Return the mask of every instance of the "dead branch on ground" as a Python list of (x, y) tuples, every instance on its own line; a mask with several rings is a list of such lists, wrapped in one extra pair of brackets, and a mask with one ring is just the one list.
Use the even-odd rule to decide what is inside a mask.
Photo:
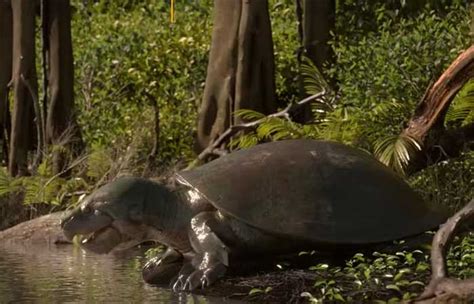
[(463, 280), (449, 278), (447, 270), (446, 259), (446, 255), (450, 244), (454, 238), (456, 232), (465, 224), (471, 224), (474, 220), (474, 198), (471, 202), (449, 219), (437, 232), (433, 240), (431, 252), (432, 275), (430, 282), (422, 294), (414, 303), (467, 303), (474, 300), (474, 278)]

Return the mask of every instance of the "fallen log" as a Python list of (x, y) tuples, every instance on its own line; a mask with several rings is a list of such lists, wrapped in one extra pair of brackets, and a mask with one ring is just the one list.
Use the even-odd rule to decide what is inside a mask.
[(60, 225), (60, 219), (64, 216), (64, 212), (61, 211), (39, 217), (32, 220), (21, 223), (15, 226), (0, 232), (0, 247), (5, 246), (16, 245), (29, 246), (33, 244), (36, 245), (45, 245), (49, 246), (55, 244), (66, 244), (71, 243), (64, 235)]

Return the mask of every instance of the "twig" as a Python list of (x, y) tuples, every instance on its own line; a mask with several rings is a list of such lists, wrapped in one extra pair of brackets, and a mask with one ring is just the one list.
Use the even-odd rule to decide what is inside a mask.
[(260, 119), (246, 123), (234, 125), (231, 126), (225, 131), (216, 139), (209, 144), (187, 168), (188, 169), (194, 167), (198, 163), (202, 161), (211, 155), (222, 155), (226, 154), (226, 151), (220, 148), (229, 138), (233, 136), (237, 133), (241, 131), (253, 129), (265, 121), (270, 118), (285, 118), (289, 117), (289, 113), (294, 110), (314, 100), (323, 98), (327, 94), (324, 89), (322, 92), (309, 96), (300, 101), (295, 102), (290, 104), (282, 110), (278, 112), (269, 115)]
[(456, 301), (460, 302), (474, 299), (474, 279), (463, 280), (453, 279), (448, 277), (446, 262), (445, 258), (450, 244), (456, 233), (463, 224), (471, 222), (474, 218), (474, 198), (470, 203), (463, 208), (448, 220), (438, 231), (434, 237), (432, 245), (431, 254), (432, 274), (430, 282), (420, 297), (414, 303), (447, 303), (450, 301)]

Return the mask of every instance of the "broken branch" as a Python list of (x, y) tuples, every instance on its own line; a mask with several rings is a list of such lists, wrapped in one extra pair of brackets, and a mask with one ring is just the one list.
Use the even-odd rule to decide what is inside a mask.
[(315, 100), (320, 99), (326, 96), (327, 92), (325, 90), (318, 93), (307, 97), (300, 101), (295, 102), (291, 103), (282, 110), (278, 112), (268, 115), (260, 119), (246, 123), (239, 124), (231, 126), (216, 139), (211, 142), (198, 156), (187, 168), (188, 169), (193, 168), (198, 163), (202, 161), (208, 157), (212, 155), (216, 155), (221, 156), (227, 154), (227, 151), (221, 148), (230, 138), (236, 134), (241, 131), (249, 130), (253, 129), (257, 127), (266, 120), (270, 118), (284, 118), (288, 117), (290, 112), (306, 104)]
[(444, 117), (445, 110), (449, 105), (458, 92), (464, 85), (468, 81), (474, 77), (474, 45), (458, 56), (433, 85), (429, 87), (416, 109), (414, 114), (403, 133), (415, 139), (422, 144), (427, 134), (430, 130), (438, 121)]

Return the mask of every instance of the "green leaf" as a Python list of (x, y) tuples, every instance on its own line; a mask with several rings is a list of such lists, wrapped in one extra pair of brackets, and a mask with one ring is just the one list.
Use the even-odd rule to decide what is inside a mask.
[(253, 295), (265, 292), (262, 289), (258, 288), (253, 288), (249, 291), (248, 295)]
[(393, 284), (388, 284), (390, 285), (386, 285), (386, 289), (389, 289), (394, 290), (400, 292), (402, 291), (400, 289), (397, 285)]

